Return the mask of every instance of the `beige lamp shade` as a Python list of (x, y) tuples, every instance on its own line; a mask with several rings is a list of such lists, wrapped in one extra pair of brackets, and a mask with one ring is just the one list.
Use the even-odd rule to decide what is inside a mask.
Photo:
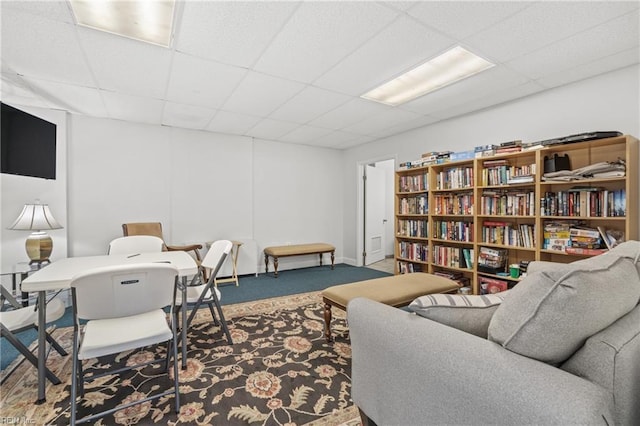
[(48, 262), (53, 248), (53, 243), (51, 237), (43, 230), (58, 229), (63, 228), (54, 218), (47, 204), (25, 204), (21, 213), (14, 223), (7, 229), (18, 230), (28, 230), (33, 231), (26, 241), (25, 247), (30, 260), (30, 264)]

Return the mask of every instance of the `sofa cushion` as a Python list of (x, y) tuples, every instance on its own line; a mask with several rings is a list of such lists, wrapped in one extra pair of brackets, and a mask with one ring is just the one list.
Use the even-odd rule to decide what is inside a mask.
[(509, 291), (488, 295), (431, 294), (416, 298), (408, 307), (409, 310), (421, 316), (486, 339), (488, 326), (492, 316)]
[(634, 259), (613, 252), (570, 264), (561, 264), (534, 271), (512, 289), (509, 296), (496, 310), (489, 325), (488, 338), (506, 348), (522, 355), (557, 365), (567, 359), (582, 346), (587, 338), (605, 328), (633, 309), (640, 299), (640, 279)]

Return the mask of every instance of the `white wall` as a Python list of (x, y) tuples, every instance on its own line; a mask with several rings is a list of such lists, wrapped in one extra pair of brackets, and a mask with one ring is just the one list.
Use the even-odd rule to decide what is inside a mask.
[[(251, 138), (77, 116), (73, 116), (69, 152), (69, 189), (70, 255), (75, 256), (105, 253), (110, 240), (122, 235), (121, 224), (126, 222), (149, 221), (162, 221), (166, 242), (176, 244), (211, 241), (218, 239), (255, 240), (259, 251), (271, 244), (323, 241), (335, 244), (340, 254), (342, 238), (342, 177), (339, 151), (258, 140)], [(297, 258), (281, 262), (281, 269), (315, 264), (316, 259)], [(258, 256), (258, 263), (263, 271), (262, 258)]]
[[(302, 243), (324, 242), (336, 246), (336, 263), (342, 262), (343, 202), (342, 192), (343, 174), (341, 164), (342, 152), (335, 150), (261, 140), (256, 140), (254, 147), (254, 208), (255, 239), (260, 253), (266, 246)], [(279, 269), (317, 265), (317, 256), (300, 257), (284, 258), (279, 260)], [(325, 254), (325, 265), (330, 258)], [(264, 264), (259, 271), (264, 272)]]
[[(18, 105), (12, 105), (17, 108), (56, 124), (56, 180), (51, 180), (6, 174), (0, 174), (0, 256), (2, 272), (11, 271), (14, 264), (29, 261), (25, 248), (25, 241), (29, 234), (28, 231), (7, 230), (19, 215), (25, 203), (33, 203), (37, 198), (41, 203), (49, 204), (52, 213), (63, 229), (47, 231), (53, 240), (52, 260), (67, 257), (67, 233), (68, 229), (66, 196), (67, 192), (67, 160), (66, 156), (67, 142), (67, 114), (61, 111), (26, 107)], [(2, 285), (12, 282), (10, 276), (2, 276)]]
[(625, 134), (640, 136), (640, 66), (637, 65), (540, 93), (515, 101), (453, 119), (448, 120), (398, 135), (349, 149), (344, 152), (343, 164), (345, 177), (344, 188), (344, 258), (355, 258), (357, 250), (356, 212), (357, 208), (357, 163), (372, 158), (398, 158), (399, 162), (417, 159), (425, 152), (437, 150), (461, 151), (471, 149), (476, 146), (513, 140), (533, 141), (589, 131), (602, 130), (617, 130)]

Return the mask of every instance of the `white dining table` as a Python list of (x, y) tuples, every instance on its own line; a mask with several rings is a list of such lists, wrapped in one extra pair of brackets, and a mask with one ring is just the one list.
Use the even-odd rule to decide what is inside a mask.
[[(68, 289), (73, 278), (78, 274), (96, 268), (108, 266), (164, 262), (169, 263), (177, 268), (182, 281), (183, 300), (186, 300), (186, 289), (188, 277), (196, 275), (198, 271), (198, 266), (193, 258), (184, 251), (168, 251), (155, 253), (137, 253), (117, 255), (105, 255), (67, 258), (53, 262), (44, 268), (32, 274), (22, 282), (21, 289), (25, 292), (38, 292), (38, 398), (35, 404), (40, 404), (46, 401), (45, 389), (46, 381), (45, 371), (46, 351), (45, 341), (46, 335), (46, 297), (47, 291)], [(186, 303), (183, 303), (182, 316), (182, 356), (183, 368), (186, 367), (186, 309)]]

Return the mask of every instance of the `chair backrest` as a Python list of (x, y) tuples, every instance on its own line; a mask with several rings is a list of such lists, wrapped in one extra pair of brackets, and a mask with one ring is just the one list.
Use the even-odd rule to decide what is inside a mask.
[(204, 259), (202, 260), (201, 265), (212, 270), (209, 280), (215, 278), (231, 250), (232, 249), (232, 245), (231, 241), (225, 240), (218, 240), (213, 243), (209, 249)]
[(163, 251), (164, 243), (162, 239), (154, 236), (146, 235), (137, 235), (133, 236), (120, 237), (110, 241), (108, 255), (120, 254), (151, 253), (159, 252)]
[(74, 312), (77, 318), (90, 320), (123, 317), (147, 312), (162, 308), (170, 304), (173, 297), (178, 270), (174, 266), (164, 263), (149, 263), (145, 264), (121, 265), (98, 268), (79, 274), (73, 278), (70, 285), (72, 290)]
[(162, 226), (160, 222), (145, 222), (143, 223), (128, 223), (122, 224), (123, 234), (124, 236), (141, 235), (147, 235), (154, 236), (160, 238), (164, 240), (162, 229)]

